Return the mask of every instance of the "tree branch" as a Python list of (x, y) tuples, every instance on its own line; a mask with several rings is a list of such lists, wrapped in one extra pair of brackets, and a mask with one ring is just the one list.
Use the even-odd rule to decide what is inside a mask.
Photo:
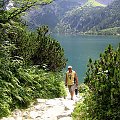
[[(9, 22), (9, 20), (13, 19), (14, 17), (24, 12), (30, 8), (30, 7), (38, 5), (43, 6), (50, 4), (52, 1), (50, 3), (46, 3), (44, 2), (40, 4), (36, 3), (38, 2), (28, 3), (24, 4), (22, 7), (15, 10), (11, 13), (10, 14), (6, 20), (4, 19), (5, 20), (0, 20), (0, 22), (4, 23)], [(53, 0), (53, 1), (54, 1), (55, 0)]]

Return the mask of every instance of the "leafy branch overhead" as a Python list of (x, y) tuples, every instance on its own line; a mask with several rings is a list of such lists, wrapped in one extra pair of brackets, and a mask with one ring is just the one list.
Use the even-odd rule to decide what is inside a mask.
[(5, 11), (7, 4), (10, 4), (5, 2), (4, 1), (4, 0), (0, 2), (0, 7), (1, 5), (0, 10), (1, 10), (0, 13), (0, 23), (4, 23), (8, 22), (12, 19), (18, 15), (19, 15), (27, 10), (33, 6), (39, 5), (42, 6), (46, 5), (52, 2), (52, 0), (14, 0), (13, 6), (10, 10), (6, 11)]

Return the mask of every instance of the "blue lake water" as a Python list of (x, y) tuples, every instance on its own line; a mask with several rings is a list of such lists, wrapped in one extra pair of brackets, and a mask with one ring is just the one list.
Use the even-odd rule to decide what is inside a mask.
[(65, 70), (67, 70), (67, 66), (70, 65), (72, 65), (74, 70), (76, 71), (79, 79), (79, 83), (85, 82), (84, 81), (85, 74), (87, 70), (87, 66), (89, 58), (91, 58), (93, 60), (99, 59), (99, 55), (104, 52), (105, 48), (107, 48), (110, 43), (114, 48), (115, 49), (117, 48), (119, 43), (120, 43), (120, 36), (97, 36), (81, 35), (67, 35), (55, 34), (53, 35), (52, 35), (55, 39), (59, 41), (61, 45), (64, 49), (65, 53), (65, 55), (68, 60)]

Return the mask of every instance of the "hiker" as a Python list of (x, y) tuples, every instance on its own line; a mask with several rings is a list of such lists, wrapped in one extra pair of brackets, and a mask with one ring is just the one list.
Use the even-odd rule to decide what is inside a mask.
[[(69, 91), (71, 96), (71, 100), (73, 100), (74, 93), (76, 88), (78, 85), (78, 78), (76, 73), (73, 69), (72, 71), (72, 66), (68, 66), (68, 71), (66, 73), (65, 86), (68, 86)], [(75, 83), (74, 81), (75, 79)]]

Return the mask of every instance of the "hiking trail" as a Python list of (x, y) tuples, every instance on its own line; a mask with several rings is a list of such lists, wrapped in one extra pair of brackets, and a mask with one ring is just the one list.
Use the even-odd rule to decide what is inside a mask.
[(66, 89), (67, 91), (67, 96), (64, 100), (64, 98), (45, 99), (37, 99), (37, 100), (36, 104), (31, 105), (28, 109), (20, 110), (17, 109), (13, 111), (12, 115), (6, 118), (7, 117), (5, 117), (0, 120), (72, 120), (71, 113), (73, 112), (75, 105), (76, 102), (82, 99), (82, 97), (78, 95), (77, 98), (74, 94), (74, 100), (72, 100), (70, 99), (70, 95), (68, 91), (68, 89)]

